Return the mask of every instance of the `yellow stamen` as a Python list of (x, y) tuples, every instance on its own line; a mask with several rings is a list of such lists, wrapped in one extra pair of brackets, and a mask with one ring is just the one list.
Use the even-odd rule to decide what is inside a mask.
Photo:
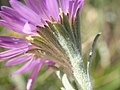
[(26, 39), (30, 41), (33, 41), (35, 39), (31, 37), (33, 36), (27, 36)]

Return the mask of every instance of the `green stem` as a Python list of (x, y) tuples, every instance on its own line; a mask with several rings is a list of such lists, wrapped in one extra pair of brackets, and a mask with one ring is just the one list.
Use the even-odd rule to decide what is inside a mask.
[(79, 58), (75, 58), (74, 61), (73, 59), (71, 63), (73, 67), (72, 68), (74, 77), (76, 80), (76, 82), (78, 86), (79, 90), (92, 90), (92, 86), (91, 82), (90, 77), (89, 78), (85, 70), (83, 62), (80, 62), (84, 60), (79, 60)]
[(56, 33), (57, 35), (55, 36), (62, 47), (65, 51), (65, 52), (67, 55), (69, 59), (68, 59), (72, 66), (71, 68), (72, 68), (73, 75), (75, 79), (78, 86), (79, 90), (92, 90), (92, 86), (91, 81), (89, 75), (87, 75), (86, 70), (84, 67), (84, 63), (82, 59), (82, 55), (81, 57), (79, 50), (75, 47), (75, 44), (74, 46), (72, 41), (71, 43), (71, 41), (69, 38), (68, 39), (66, 35), (63, 35), (63, 32), (61, 36), (60, 28), (57, 27), (59, 26), (54, 25), (52, 26), (56, 29)]

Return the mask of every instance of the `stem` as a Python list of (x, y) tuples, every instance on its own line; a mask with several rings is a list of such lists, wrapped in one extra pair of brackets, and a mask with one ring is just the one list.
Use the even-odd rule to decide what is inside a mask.
[[(86, 71), (84, 67), (84, 64), (82, 58), (81, 60), (79, 54), (75, 59), (74, 57), (74, 61), (73, 59), (71, 63), (72, 65), (73, 74), (76, 80), (76, 82), (78, 86), (79, 90), (92, 90), (92, 85), (90, 80), (88, 76), (87, 75)], [(79, 59), (80, 59), (80, 60), (79, 61)]]
[(67, 55), (72, 66), (72, 69), (73, 75), (76, 81), (77, 85), (79, 89), (80, 90), (92, 90), (92, 85), (90, 79), (87, 74), (86, 71), (85, 66), (84, 68), (84, 63), (82, 59), (82, 55), (81, 57), (79, 50), (77, 49), (76, 48), (67, 37), (65, 40), (65, 36), (64, 38), (59, 32), (57, 32), (57, 36), (56, 37), (62, 47), (65, 51), (65, 52)]

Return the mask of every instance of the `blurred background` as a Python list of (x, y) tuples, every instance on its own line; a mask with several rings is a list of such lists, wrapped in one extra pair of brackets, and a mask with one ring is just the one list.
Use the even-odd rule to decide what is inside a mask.
[[(83, 47), (82, 45), (83, 51), (82, 49), (83, 55), (83, 57), (85, 61), (86, 62), (90, 48), (91, 48), (92, 42), (94, 38), (97, 33), (101, 32), (102, 34), (99, 39), (97, 43), (96, 49), (94, 55), (92, 59), (93, 60), (91, 68), (91, 74), (93, 82), (94, 90), (120, 90), (120, 0), (85, 0), (85, 4), (82, 10), (81, 15), (81, 29), (82, 39)], [(4, 62), (0, 62), (0, 90), (25, 90), (25, 87), (29, 73), (18, 75), (14, 77), (11, 77), (10, 74), (18, 68), (21, 66), (19, 64), (18, 66), (6, 67), (4, 66)], [(58, 80), (56, 75), (54, 74), (52, 69), (49, 69), (45, 67), (43, 67), (38, 76), (34, 85), (33, 90), (60, 90), (59, 87), (62, 86), (60, 81)], [(6, 29), (6, 28), (0, 26), (0, 35), (14, 36), (21, 37), (19, 34)], [(9, 6), (8, 0), (0, 0), (0, 6), (5, 5)], [(0, 48), (0, 52), (4, 50), (3, 48)], [(47, 71), (45, 70), (48, 69)]]

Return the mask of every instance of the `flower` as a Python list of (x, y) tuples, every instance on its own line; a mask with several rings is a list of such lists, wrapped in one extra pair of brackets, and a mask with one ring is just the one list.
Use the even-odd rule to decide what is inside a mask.
[[(78, 37), (80, 36), (75, 33), (80, 31), (73, 32), (72, 29), (74, 25), (72, 25), (74, 21), (75, 24), (77, 18), (76, 18), (78, 11), (82, 8), (84, 0), (59, 0), (59, 2), (56, 0), (24, 0), (26, 5), (17, 0), (9, 0), (11, 7), (3, 6), (1, 7), (0, 16), (2, 18), (0, 21), (0, 25), (1, 25), (9, 29), (27, 36), (25, 39), (21, 38), (6, 36), (0, 36), (0, 46), (9, 50), (0, 53), (0, 58), (1, 60), (6, 59), (10, 59), (6, 62), (6, 66), (10, 66), (19, 64), (25, 62), (27, 63), (11, 75), (16, 75), (20, 73), (23, 73), (31, 69), (32, 69), (32, 72), (29, 77), (27, 86), (27, 90), (31, 90), (34, 81), (40, 69), (43, 64), (52, 65), (58, 64), (60, 68), (61, 67), (64, 67), (64, 71), (70, 72), (66, 70), (71, 66), (68, 60), (68, 56), (71, 57), (71, 50), (66, 49), (66, 47), (64, 48), (61, 46), (66, 46), (66, 41), (68, 41), (71, 46), (76, 46), (73, 50), (79, 49), (79, 42), (76, 41), (80, 38)], [(77, 30), (76, 23), (74, 28), (76, 28)], [(73, 42), (71, 45), (70, 40)], [(62, 42), (62, 39), (66, 39), (64, 40)], [(76, 44), (72, 45), (74, 43), (78, 43)], [(74, 39), (79, 38), (76, 40)]]
[[(36, 26), (44, 26), (46, 20), (50, 21), (51, 17), (55, 19), (54, 20), (58, 21), (59, 19), (59, 9), (58, 5), (57, 0), (52, 0), (52, 2), (49, 0), (24, 0), (27, 6), (26, 6), (19, 1), (17, 0), (10, 0), (10, 6), (11, 4), (12, 8), (11, 7), (3, 6), (1, 7), (2, 11), (1, 10), (0, 15), (3, 20), (0, 21), (0, 24), (7, 28), (11, 30), (15, 30), (13, 31), (18, 32), (24, 34), (33, 34), (36, 30)], [(60, 7), (65, 14), (69, 13), (70, 15), (71, 16), (75, 16), (78, 9), (82, 7), (83, 3), (84, 0), (60, 0), (61, 7)]]
[[(30, 90), (31, 86), (32, 88), (32, 83), (33, 83), (40, 69), (43, 64), (54, 65), (54, 63), (52, 61), (48, 60), (43, 60), (45, 59), (35, 57), (35, 55), (31, 53), (25, 53), (30, 50), (35, 49), (35, 47), (34, 47), (25, 39), (13, 37), (5, 36), (0, 36), (0, 47), (6, 48), (7, 49), (11, 49), (0, 53), (0, 57), (1, 61), (3, 59), (9, 59), (6, 63), (5, 65), (7, 66), (11, 66), (23, 63), (24, 62), (26, 62), (26, 64), (19, 69), (13, 73), (12, 74), (13, 76), (18, 74), (23, 73), (31, 69), (32, 69), (32, 72), (29, 77), (27, 86), (27, 90)], [(18, 57), (15, 57), (16, 56)]]

